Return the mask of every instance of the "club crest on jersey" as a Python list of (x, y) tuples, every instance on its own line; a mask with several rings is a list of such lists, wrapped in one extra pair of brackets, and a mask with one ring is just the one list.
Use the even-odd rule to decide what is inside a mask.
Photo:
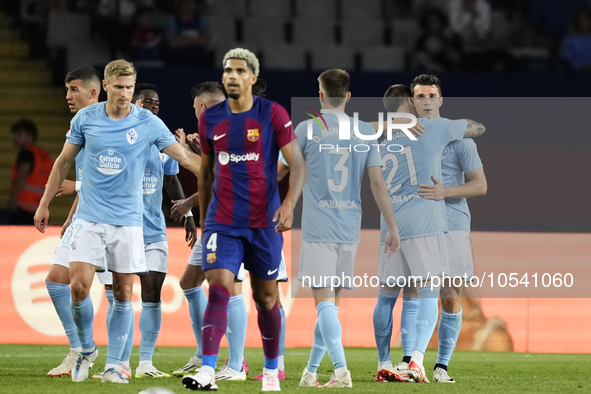
[(137, 140), (137, 132), (133, 129), (131, 129), (131, 130), (127, 132), (126, 139), (127, 137), (127, 142), (131, 145), (135, 143)]
[(447, 153), (447, 147), (445, 147), (442, 153), (441, 159), (444, 159), (446, 157)]
[(216, 260), (216, 253), (208, 253), (207, 256), (207, 263), (213, 264)]
[(250, 142), (254, 142), (258, 140), (259, 138), (259, 129), (247, 129), (247, 138)]

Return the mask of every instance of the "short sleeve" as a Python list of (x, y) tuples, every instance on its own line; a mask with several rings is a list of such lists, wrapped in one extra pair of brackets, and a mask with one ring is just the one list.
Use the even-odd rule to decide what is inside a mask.
[(302, 122), (296, 127), (295, 134), (301, 149), (302, 153), (305, 159), (306, 154), (307, 132), (306, 122)]
[(271, 122), (273, 130), (274, 130), (279, 148), (281, 148), (286, 145), (295, 139), (291, 120), (287, 112), (280, 104), (274, 103), (271, 108)]
[(444, 131), (441, 135), (441, 141), (442, 146), (447, 146), (450, 142), (462, 139), (466, 131), (468, 125), (467, 121), (463, 119), (459, 120), (453, 120), (445, 119), (448, 123)]
[(162, 120), (155, 116), (150, 116), (148, 121), (150, 130), (154, 130), (154, 134), (152, 143), (161, 151), (177, 142), (173, 135), (163, 122)]
[(207, 125), (205, 117), (205, 110), (201, 115), (199, 120), (198, 131), (200, 143), (200, 148), (203, 154), (209, 155), (209, 156), (213, 155), (214, 149), (211, 141), (207, 139)]
[(455, 148), (456, 154), (463, 170), (465, 173), (469, 173), (483, 167), (483, 165), (479, 156), (475, 142), (470, 138), (465, 138), (457, 144)]
[(70, 129), (66, 134), (66, 142), (76, 145), (83, 146), (85, 142), (85, 138), (82, 129), (83, 118), (86, 111), (79, 111), (74, 117), (71, 121), (70, 125)]
[(179, 165), (177, 161), (167, 156), (163, 167), (165, 176), (166, 175), (175, 175), (179, 173)]
[[(382, 163), (381, 156), (379, 152), (379, 149), (377, 145), (377, 140), (372, 140), (367, 142), (370, 147), (370, 151), (369, 149), (368, 154), (369, 154), (366, 165), (366, 168), (377, 166), (381, 167)], [(370, 124), (366, 124), (364, 135), (370, 135), (375, 134), (375, 129)]]

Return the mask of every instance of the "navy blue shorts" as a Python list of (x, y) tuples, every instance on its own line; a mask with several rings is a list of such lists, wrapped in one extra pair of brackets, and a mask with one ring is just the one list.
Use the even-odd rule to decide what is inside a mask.
[(228, 226), (216, 225), (214, 229), (206, 228), (203, 234), (202, 263), (202, 270), (217, 269), (227, 269), (238, 275), (242, 261), (245, 269), (258, 278), (268, 280), (275, 280), (278, 275), (279, 266), (281, 262), (281, 254), (283, 243), (283, 238), (281, 234), (275, 232), (274, 228), (255, 229), (245, 228), (236, 228)]

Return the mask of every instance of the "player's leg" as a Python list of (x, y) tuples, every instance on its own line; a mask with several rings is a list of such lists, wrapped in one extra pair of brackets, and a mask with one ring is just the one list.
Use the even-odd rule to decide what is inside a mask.
[(161, 372), (153, 366), (152, 360), (161, 325), (162, 316), (161, 307), (161, 290), (168, 271), (168, 244), (164, 241), (145, 245), (146, 263), (149, 271), (148, 274), (140, 276), (141, 288), (142, 310), (139, 323), (140, 333), (141, 333), (139, 365), (136, 370), (135, 378), (161, 378), (170, 377), (169, 374)]
[(109, 234), (106, 240), (106, 257), (109, 269), (113, 274), (113, 309), (108, 328), (108, 335), (107, 358), (105, 366), (105, 370), (102, 381), (116, 383), (128, 383), (119, 370), (119, 364), (122, 358), (128, 338), (133, 330), (134, 316), (132, 305), (133, 286), (136, 273), (142, 273), (147, 271), (143, 239), (143, 232), (141, 227), (105, 225)]
[(202, 332), (203, 348), (202, 366), (195, 375), (186, 375), (183, 379), (183, 385), (189, 390), (218, 390), (215, 381), (215, 372), (220, 342), (227, 328), (227, 307), (231, 296), (230, 292), (244, 256), (244, 252), (240, 231), (233, 232), (232, 228), (225, 231), (211, 231), (206, 229), (203, 235), (204, 244), (202, 258), (207, 264), (203, 266), (209, 285), (209, 298), (204, 315)]
[[(438, 317), (438, 302), (440, 287), (440, 278), (434, 278), (433, 273), (437, 272), (440, 276), (447, 271), (447, 256), (443, 237), (443, 233), (431, 236), (411, 239), (407, 256), (408, 266), (417, 271), (410, 271), (413, 275), (427, 280), (419, 284), (417, 290), (419, 298), (419, 306), (415, 323), (415, 344), (408, 373), (417, 383), (428, 383), (423, 364), (425, 352), (436, 325)], [(431, 278), (427, 277), (427, 273), (431, 273)]]
[(374, 333), (378, 354), (378, 371), (375, 381), (391, 380), (386, 377), (393, 368), (390, 356), (390, 346), (392, 334), (393, 322), (393, 310), (400, 292), (399, 287), (391, 287), (383, 285), (378, 291), (378, 298), (374, 309), (373, 318)]
[(401, 344), (403, 351), (403, 358), (399, 368), (406, 368), (410, 362), (414, 348), (415, 338), (415, 323), (419, 305), (418, 295), (416, 287), (412, 286), (408, 287), (405, 287), (403, 293), (403, 306), (401, 314), (401, 325), (400, 330), (401, 340)]
[(231, 290), (231, 296), (228, 305), (227, 316), (228, 314), (228, 324), (226, 332), (226, 336), (228, 341), (229, 357), (227, 364), (219, 368), (216, 374), (216, 380), (232, 380), (241, 381), (246, 379), (247, 369), (244, 358), (244, 352), (247, 323), (247, 314), (242, 292), (242, 288), (245, 271), (241, 265), (241, 271), (238, 276), (239, 280), (234, 283)]
[(53, 377), (60, 376), (69, 375), (74, 367), (77, 359), (82, 349), (73, 318), (70, 304), (71, 294), (69, 286), (70, 282), (69, 263), (68, 265), (69, 243), (65, 238), (66, 233), (57, 247), (53, 257), (49, 272), (45, 280), (46, 287), (68, 339), (70, 346), (70, 351), (59, 366), (49, 371), (47, 375)]
[(205, 277), (201, 267), (202, 261), (202, 255), (201, 234), (197, 240), (193, 248), (185, 270), (179, 282), (180, 286), (184, 293), (188, 303), (191, 322), (197, 345), (196, 351), (194, 356), (190, 358), (186, 365), (176, 370), (172, 374), (175, 376), (182, 376), (193, 373), (201, 366), (202, 360), (202, 322), (208, 299), (202, 286)]

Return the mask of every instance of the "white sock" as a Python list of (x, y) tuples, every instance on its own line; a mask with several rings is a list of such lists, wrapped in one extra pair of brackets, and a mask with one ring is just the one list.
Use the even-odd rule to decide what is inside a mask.
[(118, 365), (112, 364), (106, 364), (105, 367), (105, 371), (109, 370), (110, 369), (115, 369), (117, 372), (118, 368)]
[(347, 373), (347, 368), (345, 365), (344, 367), (340, 367), (336, 369), (335, 370), (335, 377), (338, 379), (345, 377)]
[(280, 371), (284, 371), (285, 369), (284, 360), (284, 356), (278, 356), (278, 368)]
[(128, 361), (120, 361), (119, 363), (125, 367), (128, 368), (130, 368), (130, 360), (126, 360)]
[(392, 369), (393, 367), (391, 360), (386, 360), (388, 361), (379, 361), (378, 367), (378, 371), (384, 369)]
[(213, 367), (205, 365), (204, 365), (199, 369), (201, 370), (208, 373), (212, 376), (215, 376), (215, 369)]
[(266, 374), (274, 376), (278, 376), (278, 369), (271, 369), (263, 368), (263, 374)]
[(413, 361), (420, 365), (421, 366), (423, 366), (424, 357), (424, 353), (423, 353), (418, 350), (413, 350), (412, 356), (411, 358), (411, 362)]
[(142, 369), (148, 367), (152, 367), (152, 361), (150, 360), (140, 360), (139, 363), (139, 368)]
[(70, 352), (73, 353), (79, 354), (82, 350), (82, 347), (77, 347), (75, 348), (70, 348)]

